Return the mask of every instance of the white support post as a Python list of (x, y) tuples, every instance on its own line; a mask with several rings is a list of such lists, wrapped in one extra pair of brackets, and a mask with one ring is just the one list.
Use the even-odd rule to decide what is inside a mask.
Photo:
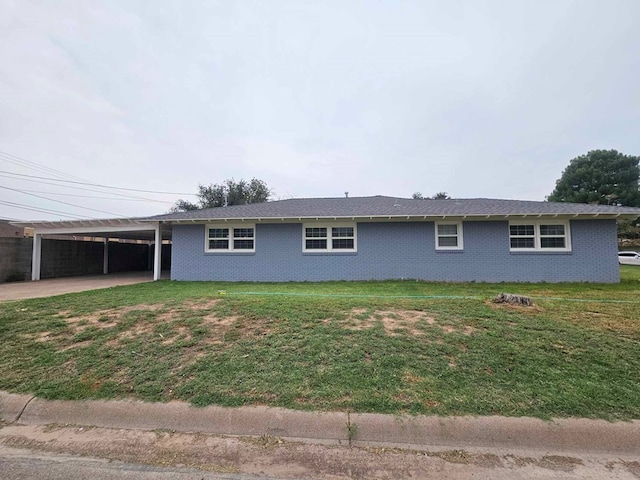
[(160, 221), (155, 226), (155, 232), (154, 255), (154, 267), (153, 280), (155, 281), (160, 279), (161, 271), (161, 262), (162, 240)]
[(109, 270), (109, 260), (108, 262), (109, 254), (109, 237), (105, 238), (104, 237), (103, 256), (103, 274), (108, 274)]
[(42, 235), (34, 232), (33, 242), (32, 261), (32, 281), (40, 280), (41, 272), (41, 263), (42, 241)]

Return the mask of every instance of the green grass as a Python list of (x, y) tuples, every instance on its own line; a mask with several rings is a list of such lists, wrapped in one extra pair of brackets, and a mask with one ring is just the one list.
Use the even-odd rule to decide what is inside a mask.
[[(159, 282), (0, 304), (0, 390), (35, 394), (48, 399), (133, 398), (150, 401), (186, 400), (198, 405), (267, 405), (301, 409), (452, 415), (464, 414), (552, 417), (572, 416), (617, 419), (640, 418), (640, 267), (621, 267), (621, 284), (452, 284), (409, 281), (261, 284), (237, 283)], [(488, 301), (501, 292), (531, 295), (537, 305), (533, 308), (497, 306)]]

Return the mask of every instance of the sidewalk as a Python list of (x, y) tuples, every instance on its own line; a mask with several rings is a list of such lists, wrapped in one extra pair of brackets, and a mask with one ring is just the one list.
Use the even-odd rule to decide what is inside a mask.
[(376, 414), (352, 414), (340, 412), (307, 412), (265, 407), (228, 408), (215, 406), (200, 408), (182, 402), (148, 403), (137, 401), (49, 401), (26, 395), (19, 395), (0, 392), (0, 420), (30, 425), (63, 424), (85, 425), (107, 428), (196, 432), (220, 435), (253, 436), (265, 435), (314, 443), (415, 448), (446, 446), (458, 448), (477, 447), (565, 451), (577, 453), (638, 454), (640, 450), (640, 421), (610, 423), (603, 420), (579, 419), (558, 419), (547, 421), (532, 418), (490, 417), (453, 417), (403, 416)]

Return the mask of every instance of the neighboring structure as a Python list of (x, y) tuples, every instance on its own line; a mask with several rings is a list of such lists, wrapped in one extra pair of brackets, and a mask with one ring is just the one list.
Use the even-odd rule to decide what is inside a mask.
[(24, 227), (19, 227), (12, 224), (10, 220), (4, 219), (0, 219), (0, 238), (7, 238), (5, 237), (14, 238), (22, 238), (26, 236), (25, 229)]
[[(413, 279), (440, 281), (521, 282), (619, 282), (616, 230), (616, 219), (640, 217), (640, 208), (577, 204), (485, 199), (410, 199), (376, 196), (371, 197), (295, 199), (169, 214), (137, 219), (100, 221), (113, 232), (119, 227), (152, 233), (157, 242), (162, 238), (172, 238), (171, 279), (176, 280), (255, 281), (303, 281)], [(39, 234), (101, 233), (98, 220), (23, 224), (35, 228), (36, 240)], [(159, 278), (160, 258), (155, 255), (155, 278)]]

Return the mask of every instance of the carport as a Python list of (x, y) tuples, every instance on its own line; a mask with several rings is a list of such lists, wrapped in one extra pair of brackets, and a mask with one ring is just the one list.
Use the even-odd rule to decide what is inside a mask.
[(41, 276), (42, 254), (42, 237), (51, 235), (60, 238), (69, 237), (70, 241), (77, 237), (99, 237), (104, 238), (103, 245), (103, 274), (109, 273), (109, 239), (112, 238), (145, 241), (154, 246), (153, 259), (153, 280), (160, 280), (162, 265), (162, 241), (171, 240), (171, 226), (160, 222), (144, 222), (134, 219), (77, 220), (44, 222), (16, 222), (15, 225), (32, 228), (34, 232), (32, 258), (32, 281), (40, 280)]

